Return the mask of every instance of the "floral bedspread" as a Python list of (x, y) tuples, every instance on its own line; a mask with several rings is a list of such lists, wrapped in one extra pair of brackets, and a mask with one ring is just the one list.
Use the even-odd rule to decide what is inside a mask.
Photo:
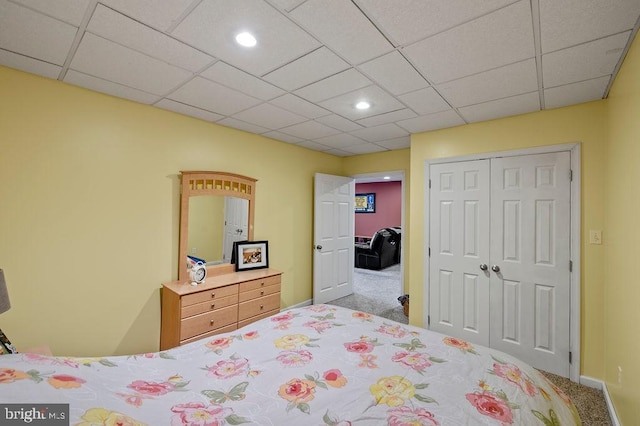
[(565, 394), (534, 369), (506, 354), (412, 326), (398, 323), (368, 314), (328, 305), (315, 305), (286, 311), (233, 332), (211, 337), (163, 352), (124, 356), (89, 358), (50, 357), (32, 354), (0, 355), (0, 403), (70, 403), (70, 425), (233, 425), (244, 424), (267, 425), (510, 425), (570, 425), (581, 424), (575, 408)]

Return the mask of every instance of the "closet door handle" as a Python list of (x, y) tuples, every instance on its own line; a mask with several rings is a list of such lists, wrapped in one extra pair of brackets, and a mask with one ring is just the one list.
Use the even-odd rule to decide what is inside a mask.
[(482, 271), (487, 271), (488, 269), (488, 268), (487, 264), (481, 263), (483, 264), (479, 264), (481, 265), (479, 266)]
[(497, 273), (500, 272), (500, 267), (498, 265), (494, 265), (491, 267), (492, 271)]

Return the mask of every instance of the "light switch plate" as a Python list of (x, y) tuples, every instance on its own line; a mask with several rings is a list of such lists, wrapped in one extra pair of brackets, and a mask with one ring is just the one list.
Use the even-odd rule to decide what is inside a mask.
[(602, 244), (602, 231), (598, 230), (590, 230), (590, 244)]

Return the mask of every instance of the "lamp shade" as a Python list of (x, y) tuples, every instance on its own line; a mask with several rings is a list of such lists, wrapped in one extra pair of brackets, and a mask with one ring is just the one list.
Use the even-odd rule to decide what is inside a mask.
[(3, 313), (9, 310), (11, 306), (3, 270), (0, 268), (0, 313)]

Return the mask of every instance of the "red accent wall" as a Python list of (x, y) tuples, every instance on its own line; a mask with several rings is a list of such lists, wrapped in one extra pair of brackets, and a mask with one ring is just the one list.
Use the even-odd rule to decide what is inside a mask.
[(393, 182), (359, 183), (355, 185), (355, 194), (366, 193), (376, 193), (376, 213), (355, 213), (355, 236), (371, 236), (381, 228), (398, 226), (401, 226), (401, 206), (402, 198), (401, 189), (402, 185), (400, 181)]

